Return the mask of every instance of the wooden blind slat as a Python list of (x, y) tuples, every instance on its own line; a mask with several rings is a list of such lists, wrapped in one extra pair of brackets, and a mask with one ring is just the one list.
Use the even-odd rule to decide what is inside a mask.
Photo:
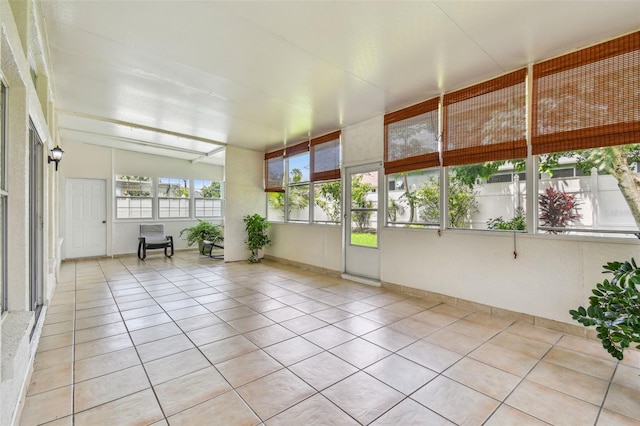
[(339, 130), (326, 135), (325, 135), (312, 139), (311, 138), (310, 145), (312, 146), (324, 143), (330, 141), (334, 140), (339, 139), (341, 135), (341, 131)]
[(640, 142), (640, 31), (604, 43), (533, 65), (532, 154), (538, 154), (576, 150)]
[(285, 158), (286, 158), (309, 151), (309, 141), (307, 141), (285, 148)]
[(341, 175), (340, 170), (340, 130), (311, 140), (311, 181), (317, 181), (339, 179)]
[(438, 148), (438, 114), (439, 98), (435, 98), (385, 115), (384, 122), (384, 162), (385, 174), (397, 173), (425, 168), (438, 166), (440, 164)]
[(265, 192), (284, 192), (284, 149), (265, 154), (264, 178)]
[(526, 69), (521, 69), (503, 76), (445, 95), (443, 99), (443, 165), (447, 166), (521, 158), (526, 157)]

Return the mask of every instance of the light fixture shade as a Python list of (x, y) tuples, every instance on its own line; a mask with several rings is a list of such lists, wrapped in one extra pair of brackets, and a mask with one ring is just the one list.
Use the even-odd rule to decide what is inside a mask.
[(60, 161), (64, 153), (64, 151), (58, 146), (54, 147), (56, 148), (51, 149), (51, 154), (52, 160), (57, 162)]

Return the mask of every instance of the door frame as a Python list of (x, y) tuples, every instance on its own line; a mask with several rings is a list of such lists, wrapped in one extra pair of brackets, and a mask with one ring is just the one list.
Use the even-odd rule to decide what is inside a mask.
[[(347, 279), (374, 286), (381, 286), (380, 280), (382, 275), (382, 242), (381, 233), (384, 223), (384, 172), (381, 161), (345, 167), (343, 175), (343, 194), (344, 198), (343, 203), (344, 208), (343, 217), (342, 242), (343, 248), (343, 259), (342, 276)], [(376, 225), (377, 247), (356, 246), (351, 243), (351, 175), (367, 172), (377, 172), (377, 212)], [(362, 273), (363, 267), (356, 263), (366, 261), (368, 265), (375, 265), (373, 273)]]
[(31, 119), (29, 125), (29, 241), (29, 278), (30, 284), (29, 309), (35, 312), (35, 322), (37, 322), (44, 300), (44, 184), (44, 145)]

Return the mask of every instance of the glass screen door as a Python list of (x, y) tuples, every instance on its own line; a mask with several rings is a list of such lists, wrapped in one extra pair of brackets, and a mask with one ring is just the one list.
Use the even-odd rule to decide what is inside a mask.
[(382, 217), (379, 211), (380, 207), (379, 196), (380, 181), (382, 177), (381, 166), (377, 163), (372, 165), (360, 166), (347, 168), (345, 179), (346, 196), (344, 221), (345, 231), (345, 274), (376, 280), (380, 280), (380, 222), (378, 218)]

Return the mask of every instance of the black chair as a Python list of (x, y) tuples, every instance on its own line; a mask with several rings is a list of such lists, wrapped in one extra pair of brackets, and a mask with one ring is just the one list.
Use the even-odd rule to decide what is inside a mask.
[[(217, 236), (210, 240), (203, 240), (203, 246), (201, 254), (208, 254), (211, 258), (220, 259), (224, 259), (224, 252), (220, 253), (213, 254), (213, 249), (215, 248), (224, 250), (224, 237)], [(207, 252), (208, 249), (208, 253)]]
[(146, 251), (152, 249), (164, 249), (165, 256), (170, 257), (174, 255), (173, 236), (165, 236), (165, 231), (164, 224), (140, 224), (140, 232), (138, 250), (138, 257), (141, 261), (145, 259), (147, 254)]

